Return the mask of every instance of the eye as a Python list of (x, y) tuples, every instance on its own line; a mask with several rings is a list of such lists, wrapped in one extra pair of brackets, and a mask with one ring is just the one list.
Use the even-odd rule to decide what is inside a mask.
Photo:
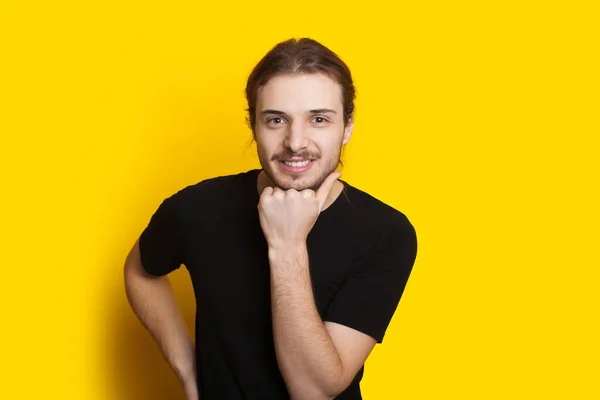
[(313, 121), (317, 123), (318, 124), (325, 124), (323, 123), (327, 122), (326, 118), (321, 116), (317, 116), (313, 118)]
[(272, 117), (267, 120), (267, 123), (272, 124), (282, 124), (284, 121), (284, 119), (280, 117)]

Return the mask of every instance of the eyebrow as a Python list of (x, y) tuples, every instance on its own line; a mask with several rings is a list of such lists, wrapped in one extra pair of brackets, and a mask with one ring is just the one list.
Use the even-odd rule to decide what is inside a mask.
[(323, 108), (321, 109), (316, 109), (310, 110), (310, 113), (315, 114), (322, 114), (331, 113), (335, 114), (337, 113), (336, 111), (332, 109)]
[[(323, 108), (319, 109), (315, 109), (309, 110), (309, 113), (314, 114), (322, 114), (331, 113), (336, 114), (337, 112), (332, 109)], [(266, 110), (261, 111), (261, 114), (267, 114), (284, 115), (288, 115), (284, 112), (279, 110), (268, 109)]]

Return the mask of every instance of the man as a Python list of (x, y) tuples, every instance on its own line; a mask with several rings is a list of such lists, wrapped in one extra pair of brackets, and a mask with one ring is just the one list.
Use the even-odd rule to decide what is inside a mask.
[[(248, 119), (257, 147), (262, 169), (208, 179), (185, 188), (163, 201), (129, 254), (125, 266), (126, 291), (133, 310), (161, 348), (182, 383), (188, 399), (217, 400), (270, 399), (361, 399), (360, 384), (364, 363), (377, 342), (381, 342), (407, 282), (416, 257), (417, 244), (415, 230), (404, 214), (341, 180), (338, 171), (341, 151), (352, 135), (355, 92), (349, 69), (332, 51), (312, 39), (284, 41), (273, 48), (254, 69), (247, 82)], [(195, 347), (190, 339), (166, 275), (184, 264), (190, 273), (197, 304)]]

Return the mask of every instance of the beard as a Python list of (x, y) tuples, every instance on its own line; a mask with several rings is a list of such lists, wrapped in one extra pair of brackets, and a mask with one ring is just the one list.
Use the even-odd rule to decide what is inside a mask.
[(289, 173), (284, 173), (279, 170), (277, 164), (281, 162), (280, 160), (288, 157), (274, 156), (270, 159), (264, 156), (259, 149), (258, 153), (261, 166), (267, 176), (274, 185), (282, 190), (287, 190), (294, 189), (298, 191), (309, 189), (314, 191), (318, 190), (326, 178), (340, 165), (341, 145), (336, 156), (328, 159), (324, 159), (320, 157), (309, 157), (315, 160), (311, 169), (306, 172), (297, 174)]

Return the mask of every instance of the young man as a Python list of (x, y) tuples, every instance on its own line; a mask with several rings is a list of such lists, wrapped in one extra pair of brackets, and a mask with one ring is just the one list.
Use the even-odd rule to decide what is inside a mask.
[[(126, 291), (133, 310), (161, 348), (182, 383), (189, 400), (361, 399), (360, 386), (364, 363), (377, 342), (381, 342), (403, 292), (415, 261), (417, 246), (415, 230), (405, 215), (340, 179), (337, 172), (342, 148), (349, 141), (353, 130), (354, 88), (349, 69), (332, 51), (312, 39), (284, 41), (273, 48), (254, 69), (247, 82), (248, 121), (257, 145), (262, 169), (208, 179), (185, 188), (163, 201), (129, 254), (125, 267)], [(190, 273), (197, 304), (195, 347), (190, 339), (166, 275), (184, 264)]]

